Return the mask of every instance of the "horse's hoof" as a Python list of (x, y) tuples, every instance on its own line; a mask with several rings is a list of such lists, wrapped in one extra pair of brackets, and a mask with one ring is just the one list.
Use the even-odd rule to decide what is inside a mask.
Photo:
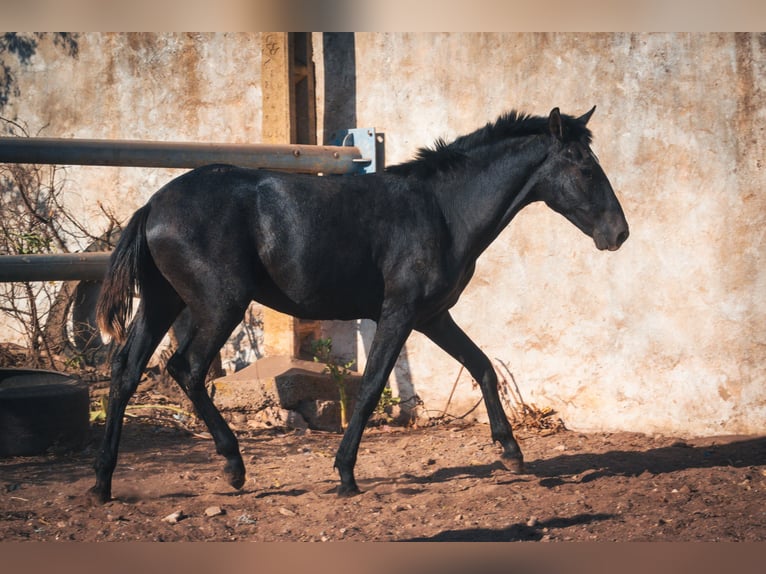
[(95, 506), (99, 506), (105, 504), (111, 500), (111, 495), (108, 491), (98, 487), (94, 486), (87, 491), (87, 498), (91, 505)]
[(235, 489), (239, 490), (244, 486), (246, 478), (245, 470), (241, 462), (236, 462), (234, 463), (227, 463), (224, 470), (228, 478), (229, 484)]
[(523, 457), (516, 455), (503, 455), (503, 462), (507, 469), (511, 474), (524, 474), (525, 472)]
[(524, 465), (524, 459), (519, 457), (509, 457), (502, 459), (506, 467), (511, 474), (525, 474)]
[(229, 484), (235, 489), (240, 490), (244, 486), (246, 478), (244, 473), (230, 473), (229, 476)]
[(356, 484), (348, 485), (342, 484), (338, 486), (337, 493), (338, 497), (342, 498), (346, 498), (355, 496), (361, 494), (361, 491)]

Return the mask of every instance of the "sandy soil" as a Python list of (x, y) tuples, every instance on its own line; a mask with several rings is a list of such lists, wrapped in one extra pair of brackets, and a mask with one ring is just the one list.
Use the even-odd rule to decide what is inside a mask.
[(237, 541), (762, 541), (766, 539), (766, 437), (721, 437), (690, 440), (635, 434), (587, 434), (565, 431), (544, 435), (533, 431), (518, 433), (527, 462), (527, 475), (510, 475), (499, 460), (499, 448), (491, 444), (487, 425), (444, 424), (425, 428), (375, 427), (365, 433), (357, 466), (357, 479), (364, 493), (351, 498), (338, 498), (334, 491), (337, 481), (332, 465), (340, 434), (236, 427), (249, 475), (243, 490), (234, 492), (222, 478), (223, 463), (203, 429), (193, 423), (183, 427), (169, 416), (152, 413), (127, 420), (113, 488), (114, 500), (102, 506), (89, 506), (84, 495), (93, 482), (91, 464), (103, 427), (94, 423), (87, 446), (78, 452), (0, 459), (0, 538), (4, 541)]

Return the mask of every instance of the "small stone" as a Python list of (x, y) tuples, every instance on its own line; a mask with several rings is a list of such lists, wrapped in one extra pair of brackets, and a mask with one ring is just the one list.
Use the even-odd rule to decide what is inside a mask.
[(185, 517), (182, 511), (178, 510), (164, 517), (161, 521), (171, 524), (176, 524)]
[(205, 516), (209, 517), (213, 517), (218, 516), (225, 514), (225, 512), (221, 507), (217, 506), (211, 506), (207, 508), (206, 508), (204, 512)]
[(285, 425), (289, 428), (297, 430), (308, 430), (309, 424), (301, 414), (297, 411), (283, 409), (280, 411), (280, 415), (285, 422)]
[(284, 507), (280, 507), (278, 510), (279, 513), (285, 516), (292, 517), (292, 516), (296, 516), (296, 513)]
[(535, 516), (531, 516), (533, 517), (530, 517), (526, 524), (528, 527), (532, 528), (538, 525), (539, 522), (537, 517)]
[(237, 523), (240, 524), (247, 524), (251, 525), (257, 523), (257, 518), (251, 517), (248, 513), (244, 513), (237, 518)]

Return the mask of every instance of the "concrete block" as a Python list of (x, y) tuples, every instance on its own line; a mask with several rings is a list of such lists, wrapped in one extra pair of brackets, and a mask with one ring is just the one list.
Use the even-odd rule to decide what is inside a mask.
[[(324, 372), (324, 364), (296, 359), (285, 356), (263, 358), (234, 374), (212, 381), (214, 403), (223, 411), (254, 413), (276, 408), (296, 413), (296, 416), (286, 416), (283, 424), (292, 428), (291, 421), (301, 421), (301, 425), (293, 425), (298, 429), (305, 421), (312, 430), (340, 431), (340, 404), (338, 387), (328, 374)], [(353, 408), (361, 381), (361, 375), (353, 372), (345, 379), (349, 403), (349, 415)]]

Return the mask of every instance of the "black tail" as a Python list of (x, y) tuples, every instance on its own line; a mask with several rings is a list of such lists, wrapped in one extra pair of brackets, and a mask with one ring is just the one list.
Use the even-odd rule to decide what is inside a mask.
[(132, 312), (134, 292), (140, 291), (142, 279), (146, 274), (147, 266), (154, 264), (146, 242), (145, 225), (150, 209), (148, 204), (136, 211), (123, 231), (116, 247), (111, 256), (97, 305), (97, 323), (102, 332), (109, 335), (119, 342), (124, 340), (126, 332), (126, 324)]

